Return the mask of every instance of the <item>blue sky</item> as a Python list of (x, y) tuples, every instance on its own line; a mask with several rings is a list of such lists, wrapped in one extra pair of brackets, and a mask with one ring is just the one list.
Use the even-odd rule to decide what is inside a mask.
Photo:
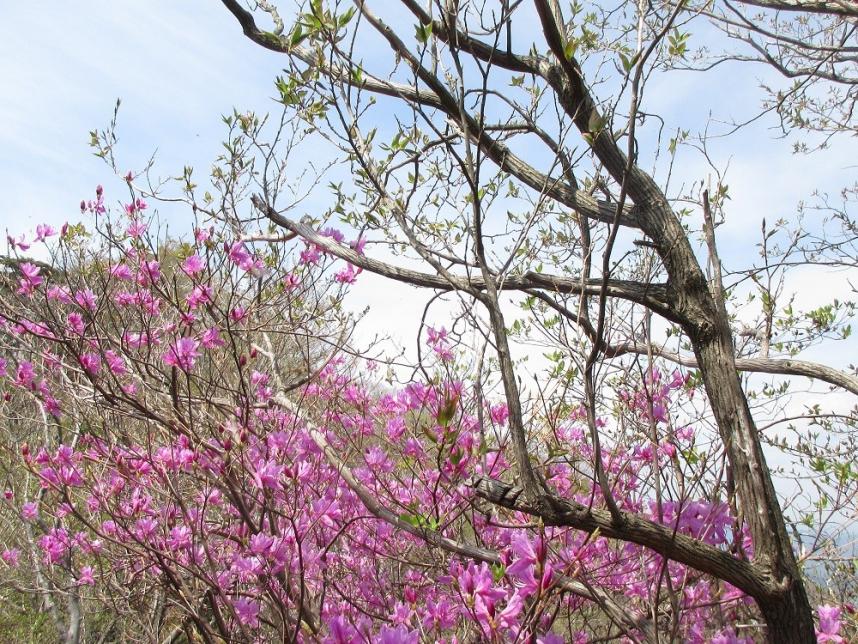
[[(198, 179), (203, 179), (225, 136), (220, 115), (238, 110), (275, 111), (273, 79), (282, 69), (283, 59), (246, 41), (234, 19), (218, 2), (202, 0), (127, 2), (84, 0), (73, 2), (0, 4), (0, 75), (5, 89), (0, 114), (0, 228), (20, 235), (44, 221), (57, 225), (77, 218), (80, 199), (90, 197), (96, 184), (105, 183), (109, 197), (121, 198), (121, 181), (111, 180), (109, 167), (90, 153), (88, 131), (108, 125), (116, 98), (121, 98), (119, 159), (124, 168), (139, 169), (157, 149), (155, 175), (178, 175), (185, 164), (195, 166)], [(719, 231), (719, 243), (726, 261), (740, 261), (753, 255), (761, 218), (789, 217), (799, 201), (816, 189), (836, 191), (855, 177), (850, 141), (840, 142), (833, 150), (809, 157), (790, 155), (791, 141), (774, 138), (774, 119), (763, 119), (737, 136), (712, 145), (714, 162), (730, 168), (727, 179), (732, 197), (727, 221)], [(679, 127), (699, 128), (711, 114), (714, 119), (747, 118), (759, 105), (758, 80), (766, 69), (745, 65), (720, 67), (712, 74), (675, 74), (648, 86), (644, 108), (665, 117), (667, 134)], [(811, 306), (842, 289), (842, 280), (827, 281), (821, 289), (815, 277), (807, 277), (815, 287), (806, 289), (799, 278), (796, 287)], [(708, 173), (698, 156), (680, 156), (677, 181), (699, 179)], [(366, 275), (358, 294), (362, 304), (385, 305), (377, 284)], [(402, 337), (410, 341), (414, 333), (409, 329)]]
[(76, 217), (79, 199), (90, 196), (97, 182), (109, 187), (110, 169), (90, 153), (88, 131), (108, 125), (116, 98), (121, 98), (119, 156), (130, 168), (140, 168), (152, 152), (158, 150), (156, 174), (177, 174), (186, 163), (206, 172), (224, 134), (220, 116), (234, 107), (269, 109), (273, 78), (280, 68), (278, 61), (244, 39), (235, 21), (218, 4), (201, 0), (129, 2), (84, 1), (69, 3), (2, 3), (0, 10), (0, 75), (5, 87), (0, 113), (0, 190), (5, 196), (0, 211), (2, 226), (21, 233), (44, 220), (55, 223)]
[[(4, 3), (0, 9), (0, 73), (5, 89), (0, 111), (0, 222), (19, 233), (44, 220), (59, 222), (76, 215), (76, 205), (98, 182), (104, 182), (110, 170), (89, 153), (88, 131), (107, 125), (116, 98), (121, 97), (119, 155), (130, 167), (140, 167), (153, 151), (158, 150), (156, 172), (173, 175), (189, 164), (204, 172), (217, 152), (224, 132), (219, 116), (236, 108), (263, 112), (273, 109), (273, 79), (283, 68), (278, 56), (247, 42), (231, 15), (217, 2), (206, 0), (150, 0), (141, 3), (84, 0), (72, 3)], [(818, 188), (837, 190), (854, 174), (847, 144), (827, 154), (805, 157), (789, 155), (790, 141), (773, 139), (771, 118), (713, 148), (718, 164), (731, 163), (732, 213), (721, 233), (727, 240), (743, 238), (747, 229), (758, 230), (760, 216), (788, 215), (797, 201)], [(722, 67), (713, 75), (675, 74), (647, 89), (645, 108), (667, 118), (667, 133), (680, 126), (700, 127), (709, 114), (722, 119), (747, 117), (758, 105), (757, 79), (766, 72), (763, 67)], [(688, 176), (701, 176), (703, 168), (684, 167)]]

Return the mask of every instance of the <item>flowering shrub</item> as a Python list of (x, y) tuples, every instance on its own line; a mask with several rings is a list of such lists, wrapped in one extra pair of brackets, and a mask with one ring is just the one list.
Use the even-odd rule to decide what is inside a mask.
[[(157, 598), (170, 608), (146, 626), (151, 634), (168, 625), (194, 631), (205, 640), (269, 641), (276, 639), (335, 642), (491, 641), (578, 642), (616, 630), (638, 639), (658, 629), (686, 642), (751, 642), (732, 628), (739, 619), (754, 619), (749, 600), (737, 589), (637, 545), (567, 528), (534, 524), (530, 516), (489, 506), (475, 497), (468, 480), (476, 474), (509, 481), (513, 473), (507, 458), (507, 407), (501, 400), (485, 400), (456, 371), (456, 347), (444, 327), (429, 329), (425, 340), (433, 361), (431, 371), (401, 388), (384, 387), (373, 378), (374, 362), (354, 357), (341, 341), (338, 304), (361, 270), (335, 263), (318, 245), (298, 245), (294, 261), (213, 229), (197, 228), (193, 243), (174, 246), (150, 235), (145, 202), (135, 197), (118, 218), (109, 213), (102, 189), (80, 207), (94, 218), (102, 243), (79, 227), (39, 228), (32, 242), (50, 245), (51, 266), (21, 260), (14, 271), (16, 300), (3, 307), (0, 334), (13, 359), (1, 365), (3, 391), (28, 399), (43, 412), (47, 439), (19, 450), (37, 485), (15, 484), (5, 499), (25, 528), (37, 535), (30, 563), (64, 594), (143, 615)], [(753, 555), (745, 528), (737, 522), (727, 500), (700, 496), (690, 462), (702, 457), (692, 425), (676, 426), (683, 400), (694, 393), (686, 373), (653, 370), (618, 387), (616, 418), (598, 418), (602, 428), (620, 419), (641, 430), (600, 449), (621, 507), (742, 558)], [(582, 407), (575, 405), (541, 432), (540, 470), (550, 488), (584, 505), (603, 505), (589, 466), (594, 456)], [(820, 607), (819, 641), (841, 642), (837, 607)], [(1, 553), (5, 567), (23, 566), (21, 549), (10, 544)], [(345, 244), (341, 232), (327, 229), (323, 235)], [(26, 251), (29, 242), (18, 238), (9, 246)], [(668, 598), (659, 593), (665, 582), (674, 590)]]

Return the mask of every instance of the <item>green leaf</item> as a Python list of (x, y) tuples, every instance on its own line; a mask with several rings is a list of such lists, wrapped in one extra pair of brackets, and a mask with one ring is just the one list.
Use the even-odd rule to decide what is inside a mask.
[(577, 50), (577, 43), (575, 40), (571, 40), (566, 43), (564, 50), (564, 54), (567, 60), (572, 60), (574, 57)]
[(684, 58), (688, 50), (687, 43), (691, 33), (685, 32), (680, 32), (676, 27), (668, 37), (668, 51), (669, 55), (681, 58)]
[(299, 45), (306, 39), (309, 34), (303, 32), (301, 24), (297, 24), (294, 29), (291, 35), (290, 40), (290, 47), (295, 47)]
[(446, 400), (443, 406), (438, 410), (437, 420), (438, 424), (444, 427), (448, 427), (455, 415), (459, 401), (458, 396), (454, 396), (453, 398)]
[(623, 68), (626, 73), (629, 73), (634, 67), (637, 63), (641, 55), (641, 51), (638, 51), (630, 58), (622, 52), (619, 53)]
[(356, 8), (351, 6), (347, 11), (340, 15), (338, 19), (338, 27), (341, 28), (345, 27), (350, 21), (355, 14)]
[(415, 26), (415, 36), (418, 42), (424, 44), (428, 41), (432, 34), (432, 23), (425, 24), (427, 25), (419, 24)]

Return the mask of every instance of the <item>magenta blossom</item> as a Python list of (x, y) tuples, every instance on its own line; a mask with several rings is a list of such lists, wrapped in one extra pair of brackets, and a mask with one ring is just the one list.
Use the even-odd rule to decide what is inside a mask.
[(354, 284), (358, 275), (362, 272), (362, 268), (356, 268), (353, 264), (348, 264), (345, 268), (336, 273), (334, 277), (336, 281), (345, 284)]
[(126, 231), (129, 237), (137, 239), (143, 236), (148, 229), (148, 225), (144, 222), (134, 219), (129, 225)]
[(210, 286), (196, 285), (186, 297), (186, 302), (189, 309), (194, 309), (209, 303), (212, 302), (213, 290)]
[(30, 521), (35, 520), (38, 516), (38, 505), (34, 502), (28, 502), (23, 504), (21, 511), (21, 515), (24, 520)]
[(233, 601), (233, 606), (239, 621), (243, 624), (252, 628), (256, 628), (259, 623), (258, 617), (260, 610), (260, 605), (258, 601), (253, 600), (242, 597)]
[(57, 231), (52, 227), (48, 225), (44, 224), (38, 224), (36, 227), (36, 236), (34, 241), (38, 242), (41, 241), (45, 241), (48, 237), (56, 235)]
[(182, 264), (182, 270), (189, 275), (194, 275), (204, 270), (206, 265), (204, 260), (198, 254), (193, 254), (184, 260)]
[(199, 343), (196, 339), (188, 337), (182, 337), (164, 353), (162, 359), (168, 365), (173, 366), (188, 372), (193, 368), (197, 358), (199, 357)]
[(14, 548), (4, 550), (1, 556), (3, 561), (10, 567), (17, 567), (19, 563), (20, 553), (19, 549)]
[(17, 239), (12, 237), (11, 235), (7, 235), (7, 241), (9, 245), (11, 250), (15, 251), (18, 247), (23, 251), (29, 250), (30, 244), (26, 242), (24, 235), (22, 233)]
[(19, 286), (18, 293), (24, 295), (28, 296), (32, 295), (36, 287), (43, 283), (43, 279), (39, 274), (41, 269), (37, 266), (28, 262), (24, 262), (18, 267), (23, 276), (19, 281)]
[(833, 644), (841, 644), (846, 641), (839, 634), (841, 627), (840, 617), (841, 611), (840, 607), (828, 605), (818, 606), (819, 627), (816, 631), (818, 642), (823, 643), (829, 642)]
[(207, 349), (212, 349), (224, 346), (225, 342), (221, 337), (217, 328), (210, 328), (203, 332), (201, 339), (201, 344)]
[(96, 310), (97, 296), (89, 289), (84, 289), (76, 292), (74, 296), (74, 300), (81, 308), (92, 311)]
[(77, 585), (88, 585), (92, 586), (95, 585), (95, 580), (93, 575), (94, 571), (91, 566), (83, 566), (80, 570), (79, 576), (77, 580)]

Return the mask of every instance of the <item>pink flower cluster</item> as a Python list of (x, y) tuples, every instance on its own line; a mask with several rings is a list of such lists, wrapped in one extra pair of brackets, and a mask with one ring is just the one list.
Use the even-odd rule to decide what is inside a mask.
[[(569, 593), (569, 580), (580, 580), (621, 601), (625, 610), (643, 622), (665, 608), (655, 603), (666, 579), (676, 590), (674, 637), (687, 642), (741, 642), (732, 629), (715, 631), (713, 614), (724, 624), (749, 612), (748, 600), (740, 591), (639, 546), (567, 528), (537, 525), (529, 515), (476, 505), (466, 479), (475, 474), (513, 481), (508, 444), (509, 407), (503, 400), (484, 400), (470, 383), (457, 378), (455, 342), (445, 328), (428, 327), (424, 344), (434, 357), (429, 375), (396, 389), (374, 381), (352, 361), (325, 351), (304, 377), (288, 381), (287, 357), (265, 349), (271, 337), (312, 337), (314, 329), (300, 292), (325, 269), (321, 248), (309, 243), (297, 249), (288, 273), (274, 277), (252, 245), (204, 228), (195, 231), (193, 248), (174, 262), (149, 248), (144, 202), (136, 199), (126, 207), (127, 234), (113, 240), (123, 256), (93, 265), (99, 272), (89, 287), (65, 283), (33, 263), (20, 263), (17, 292), (22, 316), (0, 326), (26, 349), (13, 365), (0, 364), (0, 387), (37, 400), (57, 418), (62, 404), (88, 430), (21, 456), (41, 488), (37, 501), (6, 500), (37, 535), (41, 564), (70, 587), (125, 588), (142, 596), (154, 583), (167, 588), (176, 607), (208, 601), (221, 639), (267, 641), (273, 633), (294, 632), (297, 641), (404, 643), (422, 641), (524, 641), (545, 644), (586, 640), (592, 633), (584, 617), (599, 609), (599, 602)], [(669, 485), (659, 498), (648, 481), (655, 463), (670, 463), (695, 441), (692, 427), (674, 428), (672, 411), (687, 393), (688, 377), (654, 370), (620, 393), (622, 413), (659, 434), (658, 440), (616, 445), (604, 440), (600, 456), (621, 508), (726, 551), (747, 536), (723, 502), (674, 493)], [(578, 400), (550, 423), (533, 414), (534, 457), (547, 485), (571, 501), (598, 506), (605, 502), (588, 469), (596, 454), (586, 429), (586, 410)], [(819, 641), (842, 642), (839, 608), (819, 608)], [(327, 279), (338, 295), (361, 271), (350, 263)], [(109, 218), (101, 187), (82, 210)], [(20, 566), (21, 552), (10, 545), (1, 554), (5, 566)], [(342, 244), (342, 233), (329, 228), (320, 233)], [(35, 237), (43, 240), (56, 233), (44, 226)], [(608, 427), (611, 418), (598, 418), (597, 429)], [(351, 244), (361, 254), (365, 239)]]

